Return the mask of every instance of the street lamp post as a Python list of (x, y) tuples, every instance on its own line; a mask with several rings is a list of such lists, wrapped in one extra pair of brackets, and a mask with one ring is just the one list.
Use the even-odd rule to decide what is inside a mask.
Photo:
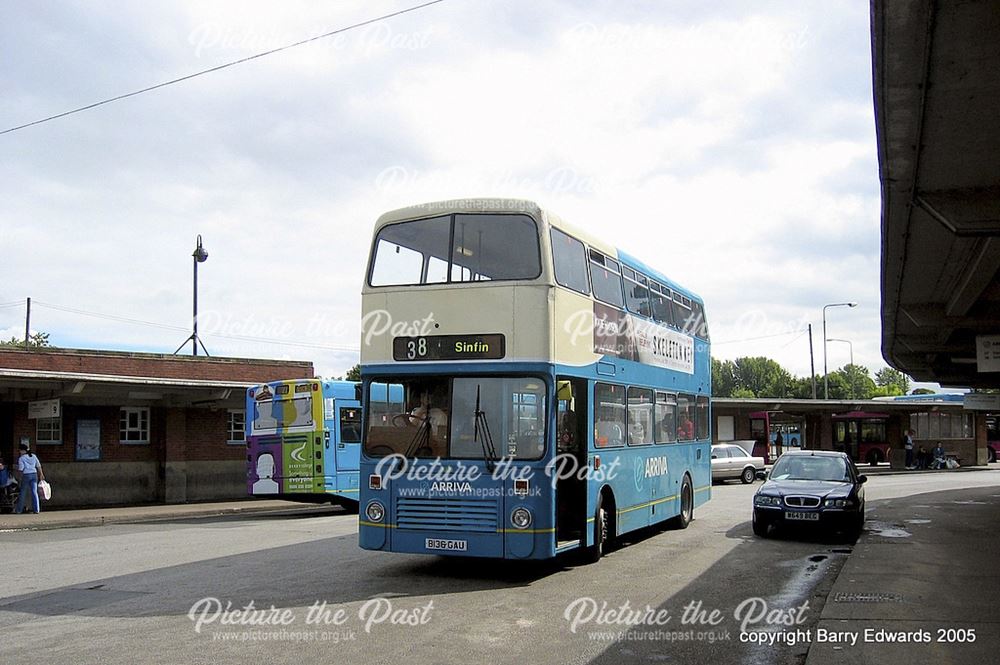
[[(825, 341), (830, 342), (839, 342), (848, 344), (849, 348), (850, 360), (850, 364), (853, 368), (854, 364), (853, 353), (853, 345), (851, 341), (845, 339), (833, 338), (829, 338)], [(855, 395), (853, 375), (852, 376), (850, 384), (851, 398), (853, 399)]]
[(824, 363), (824, 399), (829, 399), (828, 384), (827, 348), (826, 310), (831, 307), (847, 307), (852, 308), (856, 307), (858, 303), (854, 302), (846, 302), (842, 303), (835, 303), (824, 305), (822, 310), (823, 316), (823, 333), (824, 343), (823, 347)]
[(190, 340), (192, 344), (192, 355), (197, 357), (199, 343), (206, 356), (210, 355), (204, 345), (198, 334), (197, 322), (198, 316), (198, 264), (206, 261), (208, 257), (208, 253), (203, 247), (201, 234), (198, 234), (196, 248), (192, 254), (193, 260), (193, 332), (174, 352), (175, 356), (184, 346)]

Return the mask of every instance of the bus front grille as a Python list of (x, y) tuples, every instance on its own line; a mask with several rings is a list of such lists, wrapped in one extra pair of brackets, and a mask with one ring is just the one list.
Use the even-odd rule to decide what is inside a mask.
[(484, 533), (497, 531), (497, 520), (498, 509), (496, 501), (454, 498), (399, 497), (396, 506), (396, 526), (400, 529), (448, 531), (479, 532)]

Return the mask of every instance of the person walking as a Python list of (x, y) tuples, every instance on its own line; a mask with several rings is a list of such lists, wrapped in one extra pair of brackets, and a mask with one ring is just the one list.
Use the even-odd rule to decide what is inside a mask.
[(35, 514), (40, 513), (40, 504), (38, 492), (38, 482), (44, 478), (40, 461), (37, 456), (33, 454), (27, 444), (21, 443), (19, 447), (20, 457), (18, 461), (18, 470), (21, 477), (19, 498), (14, 513), (22, 513), (25, 509), (25, 502), (30, 492), (32, 499), (32, 507)]
[(915, 430), (910, 429), (906, 433), (904, 441), (905, 459), (905, 465), (906, 469), (913, 469), (914, 460), (913, 435), (915, 434)]

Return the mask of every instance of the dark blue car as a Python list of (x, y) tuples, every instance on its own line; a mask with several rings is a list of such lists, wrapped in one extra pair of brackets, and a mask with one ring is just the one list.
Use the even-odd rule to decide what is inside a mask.
[(782, 454), (773, 467), (765, 482), (753, 496), (753, 530), (756, 535), (766, 537), (771, 527), (806, 527), (819, 528), (825, 531), (844, 531), (855, 537), (860, 534), (864, 521), (865, 507), (864, 484), (867, 478), (859, 473), (851, 459), (845, 453), (830, 451), (790, 451)]

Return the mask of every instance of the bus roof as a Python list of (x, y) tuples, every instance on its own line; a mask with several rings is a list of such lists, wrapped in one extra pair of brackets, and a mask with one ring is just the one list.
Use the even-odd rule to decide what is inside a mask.
[(477, 214), (500, 213), (509, 214), (520, 213), (529, 215), (582, 241), (592, 248), (618, 259), (631, 268), (644, 273), (649, 277), (664, 285), (689, 297), (704, 305), (702, 298), (688, 289), (671, 280), (659, 271), (653, 269), (643, 262), (613, 245), (585, 231), (566, 222), (559, 216), (547, 210), (535, 201), (525, 199), (503, 198), (465, 198), (424, 203), (391, 210), (381, 215), (376, 222), (373, 237), (383, 226), (404, 221), (419, 219), (442, 214)]

